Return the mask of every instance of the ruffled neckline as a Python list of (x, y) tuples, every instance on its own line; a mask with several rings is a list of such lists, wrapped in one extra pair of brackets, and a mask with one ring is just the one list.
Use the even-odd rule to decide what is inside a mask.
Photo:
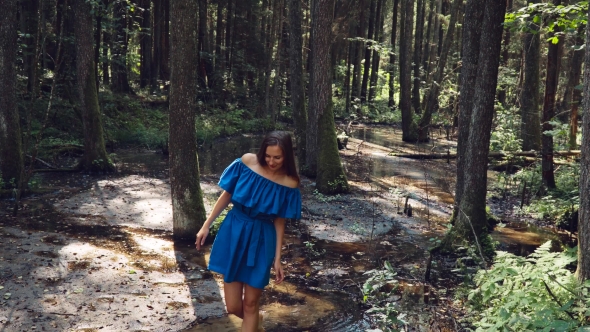
[(299, 190), (299, 188), (297, 187), (290, 187), (276, 182), (269, 179), (258, 173), (252, 169), (241, 160), (241, 158), (237, 158), (236, 160), (240, 163), (249, 171), (253, 173), (259, 177), (269, 182), (278, 186), (283, 187), (287, 189), (294, 190)]

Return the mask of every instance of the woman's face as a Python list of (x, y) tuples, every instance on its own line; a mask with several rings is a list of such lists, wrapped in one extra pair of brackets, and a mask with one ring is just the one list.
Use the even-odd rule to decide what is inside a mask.
[(275, 146), (267, 146), (266, 150), (265, 159), (266, 163), (271, 170), (275, 171), (280, 169), (283, 165), (284, 161), (284, 157), (282, 149), (277, 145), (273, 145)]

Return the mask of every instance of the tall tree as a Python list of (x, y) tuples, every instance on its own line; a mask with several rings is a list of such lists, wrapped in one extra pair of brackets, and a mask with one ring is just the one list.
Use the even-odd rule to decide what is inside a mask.
[(489, 232), (486, 215), (487, 171), (489, 147), (496, 92), (501, 47), (503, 24), (506, 5), (506, 0), (486, 0), (483, 22), (481, 24), (481, 36), (479, 44), (479, 51), (476, 82), (474, 91), (468, 138), (464, 154), (465, 161), (462, 169), (457, 168), (457, 173), (465, 173), (462, 197), (459, 203), (459, 209), (455, 225), (445, 240), (452, 243), (456, 237), (481, 243), (480, 239)]
[[(541, 127), (539, 103), (539, 86), (540, 76), (539, 72), (540, 54), (540, 43), (539, 26), (530, 19), (527, 23), (527, 27), (529, 31), (525, 35), (523, 40), (524, 62), (524, 78), (520, 97), (521, 111), (521, 127), (522, 151), (536, 150), (540, 150), (541, 142)], [(537, 3), (539, 0), (532, 0), (531, 3)]]
[[(558, 84), (560, 63), (559, 52), (559, 45), (564, 42), (559, 38), (556, 43), (553, 40), (549, 42), (546, 67), (545, 90), (543, 102), (542, 125), (543, 134), (541, 138), (542, 147), (541, 151), (542, 157), (542, 175), (543, 183), (549, 188), (556, 188), (553, 164), (553, 136), (545, 133), (553, 129), (551, 122), (555, 116), (556, 94)], [(560, 28), (556, 25), (554, 29), (554, 37), (559, 32)], [(556, 7), (561, 4), (561, 0), (554, 0), (553, 3)]]
[[(374, 100), (377, 94), (378, 86), (378, 79), (380, 63), (380, 53), (378, 50), (374, 50), (372, 56), (370, 82), (369, 86), (368, 101), (371, 102)], [(375, 41), (379, 43), (383, 43), (384, 17), (383, 9), (385, 0), (378, 0), (377, 7), (376, 18)]]
[(581, 95), (581, 90), (577, 87), (581, 78), (582, 68), (582, 64), (584, 60), (584, 49), (581, 48), (584, 42), (583, 36), (584, 30), (584, 26), (581, 26), (576, 33), (571, 51), (570, 52), (570, 59), (567, 72), (567, 80), (563, 98), (560, 107), (560, 113), (569, 114), (570, 132), (568, 145), (570, 149), (577, 149), (577, 135), (578, 111)]
[(414, 11), (413, 0), (402, 0), (401, 13), (402, 17), (401, 22), (401, 30), (399, 47), (400, 85), (400, 99), (399, 106), (401, 110), (402, 118), (402, 140), (408, 142), (415, 142), (417, 138), (417, 131), (416, 124), (413, 119), (413, 113), (411, 99), (411, 68), (410, 57), (412, 46), (413, 17)]
[[(313, 88), (310, 92), (310, 99), (309, 103), (310, 113), (315, 114), (315, 119), (310, 118), (310, 121), (318, 120), (316, 142), (318, 147), (316, 188), (323, 194), (333, 194), (349, 191), (348, 182), (341, 163), (337, 147), (332, 100), (332, 82), (330, 54), (332, 42), (332, 32), (331, 28), (334, 14), (334, 0), (312, 1), (312, 44), (311, 80)], [(314, 140), (313, 135), (308, 140)]]
[[(578, 280), (582, 283), (590, 278), (590, 117), (587, 112), (583, 117), (582, 128), (582, 140), (580, 170), (579, 193), (580, 200), (579, 209), (578, 232), (578, 261), (576, 273)], [(590, 24), (586, 24), (586, 35), (584, 68), (583, 81), (584, 86), (583, 101), (583, 110), (590, 110)], [(588, 16), (590, 22), (590, 9)]]
[(419, 114), (422, 113), (420, 97), (420, 70), (422, 45), (424, 28), (425, 0), (418, 0), (417, 5), (416, 16), (415, 35), (413, 57), (412, 63), (414, 75), (412, 81), (413, 85), (412, 90), (412, 102), (415, 112)]
[(80, 167), (84, 170), (90, 172), (109, 172), (114, 171), (114, 166), (107, 155), (104, 140), (101, 112), (98, 101), (98, 97), (96, 85), (94, 57), (94, 48), (93, 25), (87, 23), (92, 21), (91, 11), (92, 9), (91, 4), (85, 0), (74, 0), (73, 4), (76, 47), (76, 72), (78, 96), (78, 103), (81, 111), (84, 133), (84, 155), (80, 163)]
[(307, 112), (305, 102), (305, 97), (302, 60), (303, 56), (302, 51), (303, 46), (302, 29), (302, 9), (300, 0), (288, 0), (289, 20), (289, 55), (290, 77), (290, 85), (291, 103), (295, 128), (295, 142), (297, 149), (297, 157), (300, 169), (302, 169), (306, 159), (306, 138)]
[(142, 8), (142, 12), (141, 19), (139, 39), (140, 51), (140, 87), (143, 88), (155, 85), (152, 81), (152, 46), (151, 25), (151, 0), (141, 0), (140, 4)]
[[(459, 8), (463, 0), (454, 0), (451, 10), (449, 25), (445, 36), (433, 82), (430, 87), (425, 110), (418, 125), (418, 140), (423, 142), (428, 140), (428, 131), (432, 117), (432, 114), (438, 110), (438, 99), (448, 56), (454, 39), (455, 26), (459, 12)], [(415, 61), (419, 59), (416, 57)]]
[(128, 27), (130, 18), (128, 4), (122, 1), (115, 1), (113, 9), (115, 20), (115, 35), (114, 33), (115, 40), (112, 49), (112, 60), (111, 64), (113, 73), (111, 88), (114, 93), (124, 93), (128, 94), (133, 92), (129, 83), (128, 76), (128, 71), (127, 58), (129, 38), (128, 35), (129, 30)]
[(357, 24), (357, 37), (359, 38), (356, 43), (355, 50), (353, 58), (354, 67), (352, 81), (352, 98), (360, 100), (361, 96), (361, 87), (362, 79), (361, 75), (362, 57), (362, 51), (364, 48), (365, 43), (363, 40), (366, 28), (367, 22), (367, 16), (366, 4), (368, 0), (359, 0), (359, 21)]
[(391, 44), (392, 50), (390, 54), (389, 65), (388, 69), (389, 75), (389, 94), (388, 107), (393, 108), (395, 104), (394, 97), (394, 90), (395, 58), (396, 60), (395, 53), (395, 47), (397, 31), (398, 9), (400, 0), (394, 0), (393, 6), (392, 25), (391, 40)]
[(371, 58), (373, 41), (375, 34), (377, 24), (376, 15), (377, 0), (369, 0), (370, 2), (369, 20), (368, 25), (367, 41), (365, 49), (364, 65), (363, 72), (361, 87), (361, 100), (366, 102), (367, 96), (368, 84), (370, 72), (371, 64)]
[(170, 178), (173, 213), (173, 233), (175, 238), (187, 239), (195, 235), (202, 225), (206, 218), (202, 191), (200, 186), (195, 124), (197, 109), (196, 93), (198, 88), (197, 77), (197, 30), (197, 16), (198, 10), (196, 0), (173, 0), (170, 5), (171, 16), (175, 18), (171, 23), (171, 50), (170, 54), (171, 74), (169, 137), (170, 163)]
[(17, 77), (15, 67), (17, 51), (17, 30), (16, 26), (17, 8), (17, 0), (0, 0), (0, 11), (5, 17), (0, 24), (0, 92), (0, 135), (0, 174), (1, 178), (6, 185), (13, 182), (14, 187), (18, 186), (23, 175), (24, 168), (21, 138), (20, 121), (17, 108), (16, 89), (16, 79)]
[[(481, 23), (483, 19), (486, 0), (468, 0), (465, 6), (462, 39), (462, 63), (460, 89), (461, 93), (461, 98), (459, 104), (458, 123), (457, 164), (457, 170), (460, 170), (464, 170), (466, 161), (466, 149), (470, 130), (476, 79), (478, 75), (478, 65), (480, 49), (481, 29)], [(455, 208), (454, 217), (457, 217), (458, 208), (462, 199), (463, 189), (465, 182), (465, 172), (458, 171), (457, 175), (455, 191), (455, 200), (454, 204)]]

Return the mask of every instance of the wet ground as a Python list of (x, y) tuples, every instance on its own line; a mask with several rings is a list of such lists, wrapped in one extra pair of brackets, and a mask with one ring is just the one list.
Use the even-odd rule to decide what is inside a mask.
[[(107, 176), (91, 176), (75, 173), (38, 173), (35, 179), (41, 188), (51, 188), (52, 193), (25, 199), (17, 217), (10, 214), (11, 201), (1, 201), (0, 286), (0, 320), (2, 331), (238, 331), (240, 320), (224, 313), (222, 284), (220, 277), (207, 271), (208, 249), (197, 253), (192, 243), (173, 243), (167, 159), (154, 151), (119, 151), (115, 157), (119, 173)], [(389, 148), (372, 132), (374, 145), (361, 139), (351, 140), (349, 148), (341, 153), (352, 189), (350, 194), (332, 197), (316, 194), (312, 180), (302, 180), (303, 219), (288, 222), (283, 258), (287, 278), (281, 285), (270, 284), (263, 293), (262, 308), (265, 312), (264, 328), (268, 331), (361, 331), (372, 327), (360, 290), (367, 277), (364, 273), (389, 261), (396, 270), (399, 285), (392, 299), (406, 315), (408, 330), (460, 330), (456, 317), (460, 315), (450, 296), (452, 288), (461, 277), (445, 273), (444, 267), (453, 267), (454, 261), (441, 261), (428, 284), (423, 281), (431, 240), (443, 235), (451, 211), (454, 165), (445, 161), (420, 161), (386, 156), (390, 150), (408, 151), (413, 147), (401, 142), (397, 135), (384, 130)], [(221, 140), (199, 151), (201, 182), (208, 210), (221, 191), (215, 184), (224, 167), (245, 152), (256, 151), (259, 137), (246, 136)], [(509, 225), (493, 235), (509, 249), (525, 253), (553, 235), (549, 232)], [(452, 150), (453, 142), (439, 139), (434, 144), (419, 146), (419, 150)], [(411, 218), (401, 212), (408, 204), (414, 209)]]

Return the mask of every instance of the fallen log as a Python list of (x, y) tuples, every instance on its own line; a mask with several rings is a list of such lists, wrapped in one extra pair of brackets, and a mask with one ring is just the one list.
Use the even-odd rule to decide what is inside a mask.
[[(457, 153), (432, 153), (428, 154), (412, 153), (411, 154), (405, 153), (399, 153), (391, 152), (387, 155), (397, 157), (413, 159), (457, 159)], [(540, 158), (542, 153), (535, 151), (528, 151), (526, 152), (490, 152), (488, 155), (489, 158), (504, 158), (517, 157), (529, 157)], [(573, 150), (569, 151), (554, 151), (552, 155), (561, 157), (572, 156), (579, 156), (581, 152), (578, 150)]]

